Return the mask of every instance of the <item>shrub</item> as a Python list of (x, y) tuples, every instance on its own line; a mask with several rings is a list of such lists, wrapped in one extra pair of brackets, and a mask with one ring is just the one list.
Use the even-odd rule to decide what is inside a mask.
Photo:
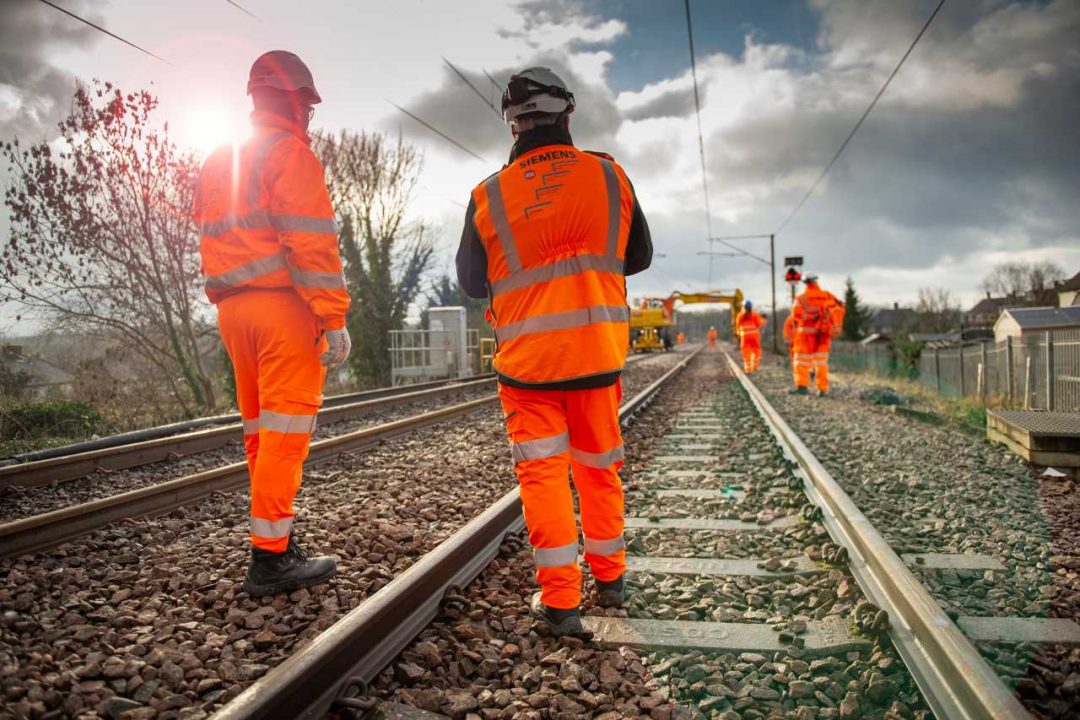
[(26, 402), (12, 405), (0, 411), (0, 434), (6, 439), (33, 439), (51, 437), (76, 438), (84, 438), (98, 431), (102, 421), (100, 414), (91, 404), (81, 400), (52, 400), (44, 402)]

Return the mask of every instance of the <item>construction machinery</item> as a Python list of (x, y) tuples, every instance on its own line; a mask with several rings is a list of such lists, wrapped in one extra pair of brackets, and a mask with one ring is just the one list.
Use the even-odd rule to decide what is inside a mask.
[(671, 349), (674, 345), (674, 336), (677, 325), (676, 304), (722, 303), (731, 306), (732, 337), (736, 336), (735, 327), (735, 319), (743, 304), (743, 294), (739, 288), (732, 291), (719, 290), (696, 293), (684, 293), (676, 291), (666, 298), (648, 297), (641, 300), (637, 307), (630, 307), (630, 318), (631, 349), (636, 352), (663, 351)]

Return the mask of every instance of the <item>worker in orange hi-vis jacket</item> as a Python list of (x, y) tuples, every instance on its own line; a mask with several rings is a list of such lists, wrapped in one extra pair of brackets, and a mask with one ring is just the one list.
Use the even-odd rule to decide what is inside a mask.
[(711, 326), (707, 332), (707, 337), (708, 347), (715, 348), (717, 343), (718, 334), (715, 327)]
[(195, 218), (201, 230), (200, 249), (207, 296), (217, 306), (220, 335), (233, 365), (251, 483), (250, 539), (253, 551), (243, 589), (251, 596), (275, 594), (326, 581), (335, 574), (336, 562), (330, 557), (308, 557), (295, 538), (293, 501), (301, 483), (301, 474), (322, 396), (326, 367), (344, 363), (352, 346), (345, 325), (349, 302), (338, 249), (337, 228), (321, 165), (310, 148), (307, 130), (314, 106), (321, 101), (308, 67), (293, 53), (275, 50), (258, 57), (251, 69), (247, 89), (253, 100), (253, 136), (240, 145), (219, 147), (204, 163), (195, 198)]
[(625, 602), (624, 498), (618, 472), (625, 458), (619, 419), (620, 379), (629, 343), (629, 317), (624, 277), (645, 270), (651, 263), (652, 245), (646, 220), (625, 171), (609, 156), (577, 149), (569, 133), (569, 117), (575, 106), (573, 94), (552, 70), (534, 66), (511, 77), (502, 98), (503, 115), (515, 139), (508, 165), (479, 184), (472, 192), (456, 260), (459, 282), (470, 297), (488, 297), (497, 345), (494, 365), (540, 589), (533, 597), (530, 609), (544, 629), (556, 635), (584, 635), (580, 612), (582, 574), (578, 564), (579, 536), (568, 472), (578, 492), (585, 558), (596, 582), (598, 606), (615, 608)]
[(840, 333), (845, 312), (843, 304), (833, 295), (819, 287), (817, 275), (807, 274), (804, 279), (805, 291), (797, 297), (792, 309), (794, 328), (794, 337), (792, 363), (795, 386), (793, 394), (808, 394), (811, 368), (814, 373), (819, 396), (826, 396), (829, 388), (828, 370), (829, 352), (832, 338)]
[(744, 361), (744, 370), (748, 373), (756, 372), (760, 366), (761, 354), (761, 329), (766, 325), (766, 321), (753, 307), (752, 302), (746, 300), (743, 307), (736, 319), (736, 326), (740, 341), (740, 346)]
[(686, 335), (682, 332), (678, 332), (676, 340), (676, 344), (681, 346), (686, 343)]

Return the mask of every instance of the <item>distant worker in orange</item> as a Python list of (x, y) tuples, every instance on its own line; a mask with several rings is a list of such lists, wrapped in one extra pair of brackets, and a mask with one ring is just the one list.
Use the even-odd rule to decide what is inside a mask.
[(792, 365), (795, 385), (794, 394), (809, 394), (810, 371), (813, 370), (819, 395), (826, 396), (829, 388), (828, 372), (829, 352), (832, 338), (839, 333), (843, 323), (844, 306), (835, 296), (819, 287), (817, 275), (809, 274), (804, 277), (805, 291), (796, 298), (792, 311), (794, 334)]
[(541, 593), (534, 594), (531, 611), (553, 635), (583, 635), (580, 613), (582, 574), (578, 564), (579, 541), (568, 470), (579, 495), (585, 559), (597, 584), (597, 604), (615, 608), (625, 601), (624, 497), (618, 472), (625, 458), (619, 419), (620, 375), (625, 363), (630, 330), (624, 278), (650, 267), (653, 249), (646, 220), (625, 172), (610, 156), (581, 150), (573, 145), (568, 122), (576, 101), (564, 82), (550, 69), (535, 66), (512, 76), (502, 98), (502, 113), (515, 139), (508, 165), (479, 184), (472, 192), (456, 260), (459, 281), (469, 297), (490, 297), (490, 313), (497, 343), (494, 365)]
[(686, 335), (682, 332), (677, 333), (676, 344), (679, 345), (684, 345), (686, 342)]
[(220, 335), (233, 365), (250, 477), (251, 499), (250, 534), (252, 554), (243, 588), (251, 596), (274, 594), (324, 582), (334, 575), (337, 566), (333, 557), (308, 557), (295, 539), (293, 506), (322, 395), (326, 366), (342, 364), (352, 348), (345, 324), (350, 301), (343, 277), (334, 214), (320, 163), (310, 148), (307, 130), (315, 104), (321, 102), (310, 71), (294, 53), (273, 50), (259, 57), (251, 68), (247, 89), (253, 100), (253, 137), (238, 146), (220, 146), (204, 163), (195, 199), (195, 218), (200, 227), (202, 268), (208, 298), (217, 306)]
[(783, 340), (787, 346), (789, 358), (789, 363), (793, 360), (794, 350), (794, 345), (793, 341), (794, 333), (794, 316), (790, 311), (785, 320), (783, 330)]
[(717, 342), (718, 334), (714, 326), (710, 326), (707, 335), (708, 347), (715, 348)]
[(761, 330), (766, 324), (766, 320), (754, 309), (751, 301), (747, 300), (736, 319), (736, 325), (740, 341), (740, 346), (744, 361), (744, 370), (748, 373), (753, 373), (757, 371), (760, 365), (761, 355)]

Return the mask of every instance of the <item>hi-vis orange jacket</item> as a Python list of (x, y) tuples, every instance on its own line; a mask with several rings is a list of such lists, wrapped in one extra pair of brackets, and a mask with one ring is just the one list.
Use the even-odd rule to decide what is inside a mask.
[(459, 280), (469, 296), (490, 296), (490, 312), (498, 347), (493, 364), (501, 382), (514, 387), (548, 389), (577, 389), (609, 386), (616, 381), (623, 368), (628, 347), (628, 311), (624, 276), (647, 268), (651, 260), (651, 240), (626, 173), (610, 157), (582, 151), (573, 146), (568, 133), (558, 128), (540, 128), (520, 136), (509, 165), (474, 188), (458, 255)]
[(745, 338), (749, 336), (760, 337), (760, 329), (766, 325), (765, 319), (755, 310), (746, 311), (745, 309), (739, 312), (736, 321), (737, 329), (741, 338)]
[(274, 114), (256, 111), (253, 115), (254, 136), (240, 146), (225, 145), (217, 149), (204, 164), (195, 203), (195, 220), (200, 224), (202, 265), (207, 295), (213, 304), (232, 294), (248, 289), (294, 288), (317, 318), (323, 330), (343, 328), (350, 301), (345, 285), (337, 240), (337, 228), (321, 165), (310, 148), (305, 130)]
[(796, 338), (808, 335), (814, 338), (830, 339), (840, 333), (845, 312), (843, 304), (833, 295), (814, 284), (807, 286), (804, 292), (796, 298), (792, 311), (794, 321)]

